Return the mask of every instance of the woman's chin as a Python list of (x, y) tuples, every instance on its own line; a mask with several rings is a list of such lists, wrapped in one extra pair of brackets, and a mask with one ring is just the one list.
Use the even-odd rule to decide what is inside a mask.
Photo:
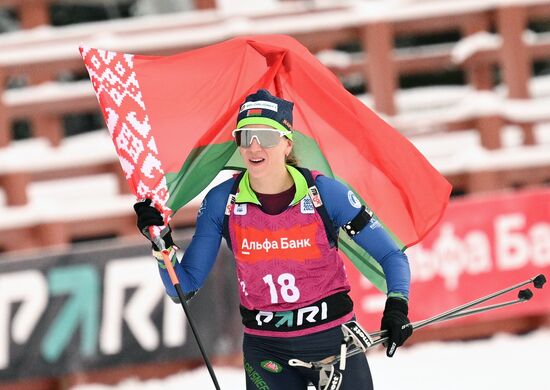
[(267, 168), (267, 164), (263, 163), (261, 164), (247, 164), (247, 169), (250, 177), (257, 178), (262, 178), (266, 176), (268, 176), (269, 173)]

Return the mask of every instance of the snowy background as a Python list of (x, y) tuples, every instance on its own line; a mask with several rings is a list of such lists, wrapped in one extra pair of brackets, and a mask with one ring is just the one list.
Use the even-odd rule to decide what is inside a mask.
[[(508, 390), (529, 389), (550, 390), (550, 379), (548, 373), (549, 364), (550, 330), (544, 329), (520, 336), (504, 334), (498, 334), (487, 340), (460, 342), (430, 342), (399, 349), (392, 359), (387, 358), (382, 348), (369, 352), (368, 357), (376, 390), (406, 389), (411, 390), (464, 390), (491, 389)], [(142, 381), (128, 379), (115, 386), (97, 385), (83, 385), (74, 387), (70, 390), (168, 390), (207, 389), (214, 388), (206, 368), (178, 374), (164, 379)], [(215, 371), (222, 389), (245, 389), (244, 372), (238, 368), (216, 367)]]

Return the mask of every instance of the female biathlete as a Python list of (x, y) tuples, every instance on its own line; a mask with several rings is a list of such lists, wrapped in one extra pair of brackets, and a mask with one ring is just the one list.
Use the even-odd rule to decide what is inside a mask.
[[(289, 366), (288, 360), (316, 361), (339, 353), (343, 335), (341, 326), (354, 319), (353, 303), (349, 295), (350, 288), (337, 243), (337, 233), (340, 226), (381, 265), (386, 277), (388, 292), (381, 328), (389, 331), (388, 357), (413, 333), (407, 319), (410, 272), (407, 257), (394, 243), (381, 225), (346, 186), (336, 180), (296, 166), (293, 156), (292, 117), (293, 103), (276, 97), (262, 89), (247, 97), (240, 109), (233, 134), (246, 168), (244, 172), (212, 188), (205, 197), (198, 213), (195, 233), (180, 263), (177, 259), (169, 229), (164, 238), (181, 285), (188, 299), (201, 288), (215, 261), (222, 236), (226, 240), (235, 257), (244, 332), (243, 347), (247, 389), (293, 390), (306, 389), (309, 382), (318, 385), (320, 373), (308, 368)], [(372, 389), (373, 383), (365, 354), (357, 354), (347, 360), (340, 389)], [(138, 216), (138, 227), (142, 233), (151, 225), (164, 225), (160, 213), (146, 200), (133, 205)], [(160, 274), (169, 295), (177, 300), (177, 294), (163, 265), (161, 255), (153, 245), (153, 254), (159, 261)]]

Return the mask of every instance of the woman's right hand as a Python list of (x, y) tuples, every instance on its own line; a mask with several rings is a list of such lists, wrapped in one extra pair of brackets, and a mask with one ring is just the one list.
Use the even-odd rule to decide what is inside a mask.
[[(152, 242), (154, 250), (160, 250), (151, 239), (149, 232), (149, 226), (163, 226), (164, 224), (163, 218), (160, 212), (152, 204), (151, 199), (144, 199), (135, 203), (133, 207), (137, 216), (137, 226), (140, 232), (141, 233)], [(163, 232), (162, 236), (164, 240), (166, 248), (175, 245), (171, 236), (171, 229), (169, 226)]]

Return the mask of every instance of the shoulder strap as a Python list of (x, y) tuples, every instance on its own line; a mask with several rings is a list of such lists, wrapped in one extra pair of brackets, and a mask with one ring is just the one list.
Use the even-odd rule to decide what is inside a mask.
[(315, 179), (311, 171), (307, 168), (297, 167), (300, 173), (303, 175), (307, 182), (309, 195), (315, 208), (319, 214), (323, 222), (328, 239), (331, 247), (338, 247), (338, 230), (334, 228), (334, 224), (330, 218), (322, 200), (319, 192), (315, 184)]
[(229, 232), (229, 217), (233, 209), (234, 203), (235, 205), (236, 194), (238, 190), (240, 182), (244, 175), (244, 171), (243, 171), (236, 175), (235, 176), (235, 180), (230, 191), (226, 205), (223, 222), (222, 231), (222, 235), (225, 239), (230, 250), (232, 250), (231, 244), (231, 240)]

